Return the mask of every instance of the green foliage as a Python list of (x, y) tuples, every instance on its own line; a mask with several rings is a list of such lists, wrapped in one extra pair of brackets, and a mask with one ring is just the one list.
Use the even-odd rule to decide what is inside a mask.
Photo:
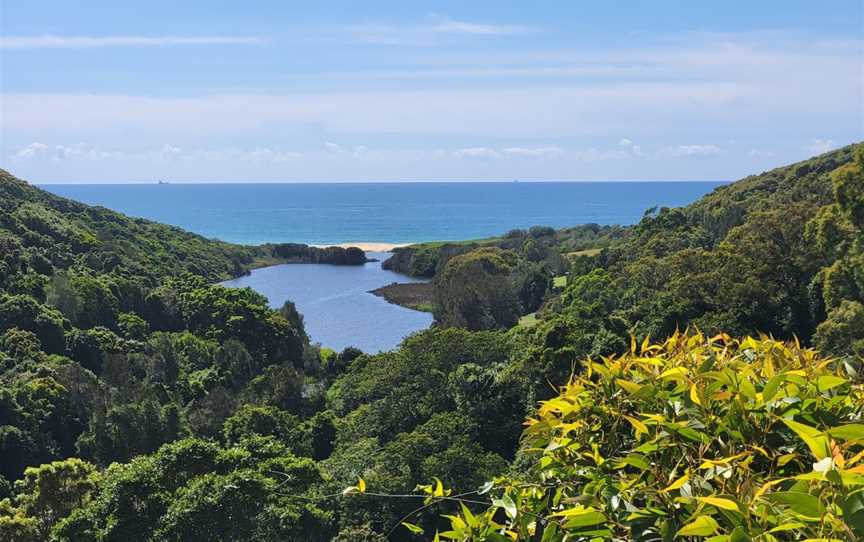
[(422, 243), (394, 249), (392, 256), (382, 264), (385, 269), (389, 269), (412, 276), (431, 278), (443, 270), (449, 259), (479, 248), (494, 247), (515, 252), (528, 261), (538, 263), (542, 262), (547, 271), (556, 274), (565, 271), (566, 263), (562, 255), (587, 249), (596, 250), (607, 246), (627, 236), (628, 229), (620, 226), (602, 226), (595, 224), (585, 224), (559, 230), (541, 226), (534, 226), (528, 231), (515, 229), (498, 238), (458, 242), (440, 242)]
[(811, 227), (811, 236), (827, 257), (835, 257), (835, 261), (821, 273), (824, 304), (828, 312), (825, 321), (818, 325), (815, 340), (816, 344), (827, 353), (838, 355), (853, 353), (864, 357), (864, 145), (856, 150), (855, 161), (835, 171), (832, 177), (836, 204), (825, 208)]
[(178, 300), (179, 310), (188, 329), (220, 343), (230, 340), (240, 341), (258, 363), (267, 362), (272, 363), (291, 361), (299, 364), (302, 360), (303, 338), (300, 330), (294, 328), (283, 315), (268, 308), (266, 298), (248, 288), (240, 289), (209, 285), (199, 278), (188, 276), (183, 279), (168, 281), (160, 295)]
[(289, 263), (307, 263), (341, 265), (362, 265), (366, 263), (367, 259), (364, 251), (356, 247), (350, 247), (346, 248), (333, 246), (323, 248), (295, 243), (283, 243), (274, 245), (267, 245), (266, 248), (270, 248), (274, 256), (284, 260)]
[(862, 191), (855, 187), (864, 181), (853, 157), (860, 145), (853, 145), (806, 161), (776, 169), (719, 188), (685, 208), (652, 210), (623, 237), (594, 256), (579, 256), (574, 263), (562, 296), (548, 300), (538, 317), (552, 320), (562, 314), (580, 320), (587, 328), (617, 335), (621, 326), (638, 336), (665, 337), (686, 326), (696, 326), (709, 333), (726, 332), (736, 335), (767, 333), (787, 340), (796, 337), (807, 344), (815, 343), (836, 355), (849, 354), (860, 337), (852, 337), (846, 324), (855, 310), (848, 304), (836, 314), (839, 329), (833, 330), (831, 313), (845, 300), (861, 302), (864, 262), (860, 248), (862, 235), (849, 218)]
[(128, 339), (137, 340), (144, 340), (150, 331), (148, 323), (141, 317), (134, 313), (120, 313), (118, 317), (118, 326), (123, 336)]
[[(409, 527), (393, 531), (389, 539), (406, 539), (453, 522), (439, 537), (497, 540), (512, 536), (551, 542), (568, 530), (570, 538), (667, 539), (714, 536), (713, 541), (860, 538), (861, 387), (854, 377), (864, 345), (864, 258), (860, 215), (864, 154), (849, 147), (731, 184), (682, 209), (650, 209), (638, 226), (515, 230), (500, 238), (461, 243), (432, 243), (400, 249), (387, 266), (436, 278), (438, 327), (410, 337), (394, 351), (369, 356), (351, 348), (339, 353), (307, 343), (302, 317), (291, 303), (274, 312), (260, 294), (212, 285), (274, 258), (273, 247), (238, 247), (52, 196), (0, 172), (0, 500), (0, 539), (77, 541), (174, 540), (382, 540), (410, 514)], [(443, 485), (420, 486), (430, 505), (499, 476), (490, 510), (460, 506), (452, 521), (404, 494), (436, 476)], [(763, 332), (820, 346), (832, 361), (792, 344), (676, 335), (686, 325), (739, 335)], [(673, 339), (639, 353), (629, 348), (631, 334)], [(376, 489), (351, 498), (337, 496), (359, 477)], [(357, 253), (305, 251), (302, 258), (357, 258)], [(466, 331), (510, 327), (527, 311), (536, 315), (533, 324), (502, 331)], [(568, 272), (566, 283), (552, 287), (550, 277)], [(516, 451), (525, 416), (533, 421)], [(572, 379), (559, 398), (553, 386)]]
[(196, 440), (183, 440), (163, 447), (154, 455), (137, 458), (125, 465), (114, 464), (105, 471), (92, 499), (54, 527), (53, 536), (57, 541), (187, 540), (200, 537), (206, 540), (246, 541), (298, 539), (301, 535), (308, 540), (330, 540), (330, 516), (306, 500), (294, 497), (310, 497), (309, 491), (321, 478), (312, 460), (295, 458), (274, 439), (248, 439), (238, 446), (222, 448), (214, 444)]
[(462, 327), (471, 330), (479, 330), (511, 327), (516, 324), (522, 312), (518, 293), (510, 279), (510, 274), (516, 263), (516, 255), (496, 248), (482, 248), (451, 258), (435, 280), (435, 317), (437, 322), (444, 326)]
[[(26, 469), (24, 478), (16, 483), (16, 493), (15, 506), (4, 509), (0, 505), (0, 535), (14, 524), (31, 526), (41, 539), (45, 539), (56, 522), (69, 515), (74, 509), (87, 503), (98, 482), (99, 476), (94, 466), (79, 459), (72, 458)], [(19, 540), (11, 536), (8, 540)], [(6, 534), (12, 536), (15, 532)], [(23, 532), (15, 535), (22, 536)]]
[(22, 295), (9, 295), (0, 293), (0, 329), (17, 328), (35, 333), (39, 339), (45, 351), (51, 353), (62, 353), (65, 349), (65, 342), (64, 333), (70, 326), (60, 313), (39, 303), (31, 297)]
[(864, 518), (860, 513), (864, 488), (864, 387), (857, 378), (859, 367), (820, 357), (815, 351), (765, 338), (734, 340), (726, 336), (675, 333), (663, 343), (634, 345), (626, 355), (585, 362), (585, 372), (562, 388), (560, 395), (542, 403), (523, 434), (523, 450), (533, 461), (525, 478), (496, 478), (491, 507), (474, 513), (464, 509), (450, 520), (451, 529), (439, 534), (442, 540), (496, 540), (499, 532), (514, 540), (642, 540), (708, 538), (713, 541), (826, 539), (849, 540), (864, 537)]

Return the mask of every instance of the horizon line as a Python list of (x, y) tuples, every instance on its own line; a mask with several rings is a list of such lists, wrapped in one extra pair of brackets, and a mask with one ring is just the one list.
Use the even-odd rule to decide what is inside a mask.
[(628, 183), (730, 183), (735, 181), (712, 179), (580, 179), (556, 180), (550, 179), (532, 180), (429, 180), (363, 181), (165, 181), (161, 183), (157, 181), (135, 181), (121, 182), (63, 181), (27, 182), (34, 186), (82, 185), (93, 186), (122, 186), (126, 185), (143, 186), (198, 185), (305, 185), (315, 184), (328, 185), (338, 184), (342, 185), (353, 184), (517, 184), (551, 184)]

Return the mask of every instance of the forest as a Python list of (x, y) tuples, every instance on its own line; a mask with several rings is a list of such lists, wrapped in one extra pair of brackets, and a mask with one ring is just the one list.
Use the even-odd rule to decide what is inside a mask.
[(723, 186), (687, 207), (650, 209), (634, 226), (583, 225), (558, 231), (540, 226), (477, 242), (424, 244), (398, 249), (386, 267), (433, 280), (435, 326), (409, 337), (394, 351), (371, 355), (350, 347), (338, 353), (308, 339), (302, 316), (290, 302), (274, 311), (259, 293), (215, 284), (261, 265), (300, 260), (352, 265), (366, 260), (354, 249), (324, 254), (303, 245), (237, 246), (51, 195), (0, 170), (0, 540), (77, 542), (166, 541), (479, 541), (710, 540), (714, 542), (863, 539), (864, 532), (864, 144), (856, 144)]

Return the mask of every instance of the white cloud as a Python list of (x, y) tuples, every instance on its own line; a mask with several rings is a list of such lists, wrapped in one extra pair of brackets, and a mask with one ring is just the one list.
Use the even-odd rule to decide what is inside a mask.
[(752, 149), (748, 151), (747, 155), (753, 158), (770, 158), (775, 156), (775, 152), (756, 149)]
[(451, 20), (446, 20), (431, 27), (432, 31), (440, 33), (453, 34), (484, 35), (500, 35), (523, 34), (531, 31), (529, 27), (510, 25), (485, 24)]
[(34, 142), (20, 149), (11, 156), (11, 160), (19, 161), (28, 160), (47, 153), (50, 146), (38, 142)]
[(532, 148), (516, 147), (505, 148), (501, 151), (505, 154), (522, 157), (542, 158), (546, 159), (559, 157), (565, 152), (561, 148), (553, 146), (547, 147), (538, 147)]
[(260, 147), (246, 153), (241, 154), (241, 159), (256, 162), (266, 162), (279, 163), (295, 161), (303, 157), (302, 153), (288, 151), (284, 151), (274, 148)]
[(43, 35), (41, 36), (8, 36), (0, 37), (0, 49), (34, 49), (59, 48), (133, 47), (196, 45), (259, 45), (268, 42), (265, 38), (250, 36), (84, 36), (71, 36)]
[(804, 147), (806, 151), (815, 154), (822, 154), (827, 152), (831, 150), (835, 147), (834, 141), (830, 139), (821, 139), (817, 138), (812, 140)]
[(178, 147), (169, 144), (165, 144), (159, 151), (159, 156), (164, 160), (171, 160), (181, 155), (183, 150)]
[(66, 145), (60, 144), (52, 146), (36, 142), (21, 148), (9, 157), (14, 161), (19, 162), (27, 160), (73, 161), (123, 160), (128, 161), (162, 162), (178, 160), (191, 161), (203, 160), (208, 161), (241, 161), (257, 163), (283, 163), (297, 160), (303, 157), (302, 153), (284, 150), (277, 147), (256, 147), (250, 150), (235, 148), (213, 149), (196, 149), (185, 151), (179, 147), (169, 144), (156, 148), (123, 151), (117, 150), (107, 150), (85, 143), (81, 143)]
[(122, 157), (122, 153), (104, 151), (86, 143), (79, 143), (67, 145), (58, 144), (53, 147), (39, 142), (34, 142), (20, 149), (11, 155), (12, 161), (18, 161), (48, 159), (55, 161), (82, 159), (89, 160), (100, 160), (108, 158)]
[(348, 155), (355, 157), (359, 157), (365, 154), (368, 149), (365, 145), (358, 145), (350, 148), (331, 142), (325, 142), (324, 146), (327, 151), (335, 154)]
[(425, 24), (404, 24), (400, 25), (380, 23), (353, 25), (347, 27), (347, 33), (355, 39), (363, 42), (382, 45), (433, 45), (448, 37), (463, 36), (501, 36), (522, 34), (533, 32), (532, 28), (524, 26), (483, 23), (461, 21), (444, 18)]
[(470, 147), (457, 150), (453, 152), (453, 155), (458, 158), (481, 159), (492, 159), (499, 158), (500, 154), (495, 149), (486, 147)]
[(622, 138), (619, 142), (619, 146), (623, 147), (627, 153), (636, 156), (642, 156), (641, 146), (635, 145), (631, 139), (627, 138)]
[(715, 145), (705, 144), (695, 144), (693, 145), (680, 145), (668, 147), (660, 150), (659, 154), (666, 156), (682, 157), (685, 156), (712, 156), (721, 154), (723, 150)]

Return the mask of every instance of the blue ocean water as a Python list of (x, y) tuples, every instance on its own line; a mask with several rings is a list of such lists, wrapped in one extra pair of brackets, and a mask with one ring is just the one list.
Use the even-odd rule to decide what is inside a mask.
[(381, 262), (390, 254), (369, 252), (367, 256), (381, 260), (360, 266), (339, 266), (312, 264), (280, 265), (254, 270), (248, 275), (221, 284), (232, 287), (250, 287), (267, 297), (272, 308), (279, 308), (287, 300), (292, 300), (303, 315), (307, 333), (312, 341), (339, 351), (350, 345), (370, 353), (394, 349), (406, 335), (431, 326), (432, 314), (404, 308), (390, 303), (368, 291), (395, 282), (421, 282), (381, 268)]
[(100, 205), (128, 214), (174, 225), (209, 237), (237, 243), (296, 242), (315, 244), (332, 244), (348, 242), (376, 242), (405, 243), (438, 240), (461, 240), (499, 235), (511, 229), (542, 225), (562, 227), (592, 222), (602, 224), (631, 224), (637, 222), (648, 208), (654, 206), (680, 206), (692, 202), (723, 183), (711, 182), (471, 182), (467, 183), (342, 183), (256, 184), (42, 185), (50, 192), (91, 204)]

